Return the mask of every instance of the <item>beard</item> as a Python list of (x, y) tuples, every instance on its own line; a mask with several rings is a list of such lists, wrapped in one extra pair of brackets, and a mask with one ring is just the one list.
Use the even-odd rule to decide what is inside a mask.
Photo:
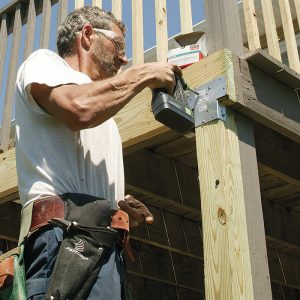
[(115, 64), (113, 55), (109, 52), (105, 52), (100, 48), (102, 47), (97, 47), (92, 50), (92, 57), (99, 67), (100, 72), (101, 74), (101, 78), (104, 79), (109, 78), (117, 74), (117, 73), (119, 69)]

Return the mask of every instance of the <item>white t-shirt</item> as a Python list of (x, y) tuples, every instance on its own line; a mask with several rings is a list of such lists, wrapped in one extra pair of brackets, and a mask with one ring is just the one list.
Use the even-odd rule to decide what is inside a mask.
[(49, 50), (42, 49), (33, 53), (21, 66), (17, 75), (15, 99), (16, 107), (16, 158), (19, 192), (22, 204), (26, 205), (31, 201), (47, 196), (58, 195), (68, 192), (73, 193), (83, 193), (104, 198), (111, 201), (112, 208), (116, 208), (116, 203), (124, 197), (124, 174), (123, 167), (122, 146), (118, 128), (112, 118), (96, 127), (75, 132), (68, 129), (66, 125), (56, 117), (43, 110), (35, 101), (30, 93), (30, 87), (32, 83), (45, 84), (52, 87), (63, 84), (73, 83), (77, 84), (90, 83), (91, 79), (86, 74), (73, 70), (60, 56)]

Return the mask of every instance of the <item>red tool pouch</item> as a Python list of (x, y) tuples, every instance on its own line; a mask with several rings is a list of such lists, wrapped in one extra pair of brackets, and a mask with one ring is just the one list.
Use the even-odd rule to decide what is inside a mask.
[(25, 246), (21, 245), (1, 255), (0, 256), (0, 299), (13, 300), (25, 300), (26, 298), (25, 270), (24, 265), (23, 255), (24, 251), (24, 247)]
[(2, 261), (0, 261), (0, 289), (2, 289), (7, 286), (11, 284), (12, 284), (14, 276), (14, 258), (15, 257), (12, 256), (8, 257)]

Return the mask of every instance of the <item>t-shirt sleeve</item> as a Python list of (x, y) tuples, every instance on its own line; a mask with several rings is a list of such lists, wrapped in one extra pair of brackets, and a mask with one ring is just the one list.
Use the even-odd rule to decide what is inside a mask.
[(50, 115), (38, 105), (32, 96), (30, 92), (32, 83), (44, 84), (50, 87), (54, 87), (59, 85), (68, 84), (78, 84), (87, 83), (91, 81), (85, 74), (75, 71), (68, 66), (58, 55), (53, 52), (46, 50), (38, 50), (25, 61), (23, 68), (22, 73), (19, 79), (21, 81), (20, 84), (26, 96), (27, 100), (31, 107), (35, 112)]

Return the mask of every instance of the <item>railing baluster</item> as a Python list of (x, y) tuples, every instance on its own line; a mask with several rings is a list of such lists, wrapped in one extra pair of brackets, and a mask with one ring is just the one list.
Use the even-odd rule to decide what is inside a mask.
[(17, 70), (18, 61), (20, 45), (21, 39), (22, 25), (20, 8), (21, 6), (19, 2), (16, 7), (14, 19), (12, 48), (9, 67), (6, 92), (5, 99), (3, 114), (1, 130), (1, 150), (5, 151), (8, 150), (11, 124), (12, 106), (13, 108), (14, 92), (15, 82)]
[(65, 19), (67, 15), (68, 11), (68, 1), (66, 0), (59, 0), (58, 6), (59, 6), (58, 12), (57, 23), (57, 27), (59, 27)]
[(35, 31), (36, 19), (36, 13), (34, 0), (30, 0), (29, 4), (28, 5), (28, 13), (26, 31), (26, 36), (24, 52), (24, 61), (32, 52), (33, 48)]
[(133, 64), (140, 64), (144, 63), (144, 49), (143, 28), (143, 0), (132, 0), (132, 42)]
[(300, 27), (300, 0), (294, 0), (295, 4), (295, 6), (297, 17), (298, 23), (299, 29)]
[(112, 12), (117, 19), (122, 20), (122, 0), (112, 0)]
[(181, 29), (181, 33), (188, 33), (193, 31), (192, 22), (192, 21), (191, 0), (180, 0), (180, 13)]
[(281, 55), (279, 45), (279, 41), (277, 33), (275, 20), (273, 7), (272, 2), (272, 0), (261, 0), (262, 9), (264, 21), (265, 30), (266, 34), (268, 48), (269, 54), (278, 60), (281, 61)]
[(75, 0), (75, 8), (80, 8), (84, 6), (84, 0)]
[(102, 0), (92, 0), (92, 6), (99, 6), (97, 7), (102, 8)]
[[(2, 16), (0, 34), (0, 42), (1, 40), (0, 47), (0, 87), (1, 89), (3, 75), (4, 71), (5, 60), (7, 45), (7, 14), (3, 14)], [(2, 138), (1, 139), (2, 141)]]
[(166, 0), (155, 0), (155, 5), (156, 27), (156, 33), (157, 55), (157, 61), (166, 61), (167, 59), (168, 44), (167, 23), (167, 15)]
[(49, 42), (50, 31), (51, 19), (51, 0), (43, 0), (42, 19), (42, 24), (40, 40), (40, 48), (48, 48)]
[(252, 51), (261, 48), (261, 47), (258, 28), (257, 23), (255, 8), (253, 0), (243, 0), (243, 7), (246, 26), (248, 41), (248, 46), (250, 51)]
[(279, 0), (279, 4), (281, 15), (283, 28), (285, 39), (287, 50), (289, 65), (292, 69), (299, 73), (300, 73), (300, 67), (299, 56), (296, 41), (295, 35), (292, 18), (291, 14), (290, 5), (288, 0)]

